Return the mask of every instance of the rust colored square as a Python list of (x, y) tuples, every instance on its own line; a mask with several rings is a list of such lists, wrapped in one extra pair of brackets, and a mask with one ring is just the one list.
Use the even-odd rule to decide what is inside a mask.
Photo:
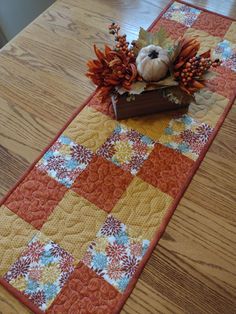
[(82, 196), (100, 208), (108, 212), (110, 212), (120, 198), (127, 187), (130, 183), (133, 177), (131, 174), (118, 167), (111, 162), (99, 156), (95, 156), (86, 170), (78, 176), (72, 188), (75, 192)]
[(162, 27), (165, 29), (172, 39), (177, 39), (182, 36), (183, 36), (186, 31), (189, 28), (186, 26), (185, 25), (173, 20), (169, 20), (164, 18), (161, 18), (154, 27), (152, 31), (152, 32), (156, 32), (157, 31)]
[(194, 163), (194, 161), (185, 156), (178, 152), (170, 148), (164, 146), (160, 144), (156, 144), (154, 149), (145, 162), (138, 175), (140, 177), (145, 181), (160, 189), (162, 191), (168, 194), (173, 197), (176, 197), (177, 195), (183, 187), (184, 184)]
[(214, 79), (209, 79), (206, 84), (206, 87), (210, 89), (212, 91), (224, 96), (230, 100), (232, 101), (236, 95), (236, 73), (230, 70), (230, 69), (223, 66), (219, 66), (221, 67), (215, 68), (213, 70), (216, 74), (216, 76), (212, 78)]
[(60, 184), (56, 181), (51, 178), (46, 174), (41, 172), (34, 168), (25, 178), (20, 184), (6, 200), (5, 205), (11, 210), (23, 219), (32, 225), (39, 230), (52, 212), (55, 207), (63, 197), (67, 189), (65, 186)]
[(122, 296), (117, 290), (94, 272), (81, 262), (80, 262), (71, 276), (51, 306), (46, 313), (49, 314), (68, 313), (69, 314), (79, 314), (83, 313), (90, 314), (98, 314), (102, 313), (111, 314), (116, 312), (116, 308), (120, 301)]
[(232, 23), (233, 22), (229, 19), (219, 16), (219, 15), (203, 11), (202, 11), (192, 26), (192, 28), (199, 29), (204, 31), (214, 36), (220, 37), (224, 37), (229, 28)]
[(108, 96), (107, 100), (103, 101), (96, 95), (95, 96), (94, 95), (90, 101), (89, 100), (88, 106), (93, 107), (91, 108), (95, 109), (100, 112), (114, 119), (115, 117), (113, 108), (111, 98), (109, 97)]

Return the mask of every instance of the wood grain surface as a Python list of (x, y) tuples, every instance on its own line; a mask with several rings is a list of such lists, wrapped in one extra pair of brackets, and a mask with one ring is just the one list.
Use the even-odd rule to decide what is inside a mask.
[[(1, 180), (0, 195), (3, 196), (60, 129), (74, 110), (90, 95), (94, 88), (85, 76), (86, 60), (93, 56), (92, 43), (100, 45), (111, 40), (106, 31), (106, 25), (113, 20), (119, 22), (130, 40), (136, 38), (140, 25), (146, 29), (167, 4), (168, 0), (59, 0), (0, 51), (0, 174)], [(178, 207), (163, 236), (144, 270), (136, 287), (124, 307), (122, 313), (131, 314), (160, 313), (236, 313), (236, 160), (236, 106), (234, 105)], [(23, 314), (31, 312), (1, 287), (0, 292), (0, 314)], [(236, 0), (228, 0), (220, 3), (216, 0), (188, 1), (216, 12), (236, 18)]]

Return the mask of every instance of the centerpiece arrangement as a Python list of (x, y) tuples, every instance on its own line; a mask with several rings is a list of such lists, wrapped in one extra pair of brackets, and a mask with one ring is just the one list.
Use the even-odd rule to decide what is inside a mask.
[(210, 50), (203, 53), (199, 54), (200, 44), (196, 38), (181, 37), (174, 44), (170, 41), (164, 28), (154, 33), (146, 31), (141, 27), (138, 39), (131, 43), (127, 42), (126, 35), (120, 35), (120, 26), (113, 22), (109, 27), (109, 33), (113, 35), (115, 40), (115, 44), (112, 48), (106, 45), (103, 52), (94, 45), (94, 49), (97, 59), (88, 61), (88, 70), (87, 75), (99, 89), (99, 97), (104, 100), (111, 95), (115, 114), (117, 119), (125, 118), (167, 110), (179, 108), (188, 105), (194, 98), (194, 93), (205, 86), (206, 77), (209, 69), (220, 65), (220, 59), (211, 60), (211, 54)]

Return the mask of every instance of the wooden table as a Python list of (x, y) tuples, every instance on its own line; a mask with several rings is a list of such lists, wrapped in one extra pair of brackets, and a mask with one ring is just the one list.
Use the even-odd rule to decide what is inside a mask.
[[(80, 106), (94, 89), (84, 74), (86, 70), (86, 59), (93, 57), (92, 43), (100, 45), (111, 40), (106, 31), (106, 25), (112, 20), (118, 21), (131, 40), (136, 37), (140, 25), (145, 29), (162, 10), (169, 0), (85, 0), (58, 0), (54, 5), (9, 43), (0, 53), (0, 167), (1, 181), (0, 194), (3, 195), (17, 180), (22, 173), (63, 125), (76, 107)], [(236, 300), (236, 216), (235, 212), (236, 196), (236, 162), (235, 158), (236, 146), (236, 106), (234, 106), (209, 151), (178, 207), (164, 235), (142, 274), (141, 278), (124, 308), (122, 313), (224, 313), (229, 314), (233, 304)], [(0, 287), (0, 313), (31, 313), (27, 309)], [(203, 1), (190, 2), (232, 17), (236, 18), (236, 1), (228, 0), (219, 5), (217, 0)]]

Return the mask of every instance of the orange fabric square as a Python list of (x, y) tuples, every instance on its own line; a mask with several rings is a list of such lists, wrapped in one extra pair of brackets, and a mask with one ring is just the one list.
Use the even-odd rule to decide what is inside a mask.
[(94, 272), (81, 262), (80, 262), (71, 276), (68, 281), (62, 289), (58, 296), (54, 301), (50, 308), (45, 312), (48, 314), (56, 314), (60, 313), (77, 314), (81, 313), (92, 314), (98, 314), (103, 313), (110, 314), (116, 312), (116, 307), (121, 300), (122, 296), (117, 290)]
[(73, 190), (100, 208), (108, 212), (110, 212), (122, 195), (131, 181), (133, 177), (131, 174), (118, 167), (111, 162), (99, 156), (95, 156), (86, 170), (77, 178), (72, 187)]
[(236, 73), (227, 68), (223, 66), (219, 66), (221, 67), (215, 68), (212, 70), (217, 74), (214, 78), (207, 81), (206, 86), (208, 88), (212, 91), (224, 96), (230, 100), (233, 100), (236, 95)]
[(165, 29), (172, 39), (177, 39), (182, 36), (183, 36), (188, 27), (186, 26), (185, 25), (173, 20), (169, 20), (164, 18), (161, 18), (154, 27), (152, 31), (152, 32), (156, 32), (157, 31), (162, 27)]
[(190, 169), (193, 167), (194, 161), (174, 150), (170, 148), (164, 146), (160, 144), (156, 144), (155, 148), (144, 163), (138, 175), (140, 177), (145, 181), (160, 189), (162, 191), (174, 197), (179, 193), (185, 182), (188, 177)]
[(60, 184), (56, 181), (51, 178), (46, 174), (41, 172), (34, 168), (25, 178), (20, 184), (7, 199), (4, 205), (14, 212), (23, 219), (32, 225), (37, 229), (40, 229), (57, 204), (63, 197), (67, 189), (65, 186)]
[(192, 28), (194, 28), (202, 30), (210, 34), (211, 35), (219, 37), (224, 37), (224, 36), (228, 30), (232, 22), (231, 20), (212, 13), (202, 11), (192, 26)]

